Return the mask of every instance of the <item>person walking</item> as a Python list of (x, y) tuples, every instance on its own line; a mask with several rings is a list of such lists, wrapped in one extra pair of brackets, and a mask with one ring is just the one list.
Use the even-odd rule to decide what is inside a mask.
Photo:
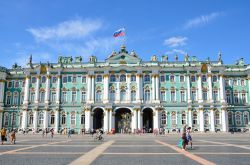
[(188, 143), (186, 135), (186, 132), (183, 132), (182, 135), (181, 139), (182, 137), (182, 150), (186, 150), (186, 146)]
[(12, 130), (10, 134), (10, 140), (11, 144), (15, 144), (16, 138), (16, 134), (15, 130)]
[(68, 138), (71, 138), (71, 131), (69, 127), (67, 134), (68, 132)]
[(54, 136), (54, 129), (52, 127), (51, 131), (50, 129), (51, 135), (52, 140)]
[(6, 129), (4, 128), (2, 128), (1, 132), (1, 136), (2, 146), (4, 143), (4, 141), (7, 141), (7, 137), (5, 136), (7, 136)]
[(192, 150), (192, 139), (191, 132), (191, 128), (190, 126), (187, 130), (187, 140), (189, 144), (190, 142), (190, 146)]

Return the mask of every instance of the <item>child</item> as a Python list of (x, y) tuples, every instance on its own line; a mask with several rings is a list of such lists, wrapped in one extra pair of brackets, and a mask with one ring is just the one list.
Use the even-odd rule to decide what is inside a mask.
[(10, 134), (10, 138), (11, 144), (15, 144), (16, 138), (15, 131), (13, 129)]

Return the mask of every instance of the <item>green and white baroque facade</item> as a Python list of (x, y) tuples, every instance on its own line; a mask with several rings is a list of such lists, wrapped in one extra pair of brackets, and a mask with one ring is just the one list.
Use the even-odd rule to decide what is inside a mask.
[(95, 56), (90, 56), (88, 62), (83, 62), (81, 57), (76, 57), (73, 61), (72, 57), (58, 57), (58, 63), (32, 63), (32, 57), (25, 68), (15, 65), (10, 69), (0, 67), (0, 127), (42, 130), (46, 128), (53, 128), (58, 131), (64, 128), (75, 129), (78, 133), (83, 127), (87, 130), (91, 129), (102, 128), (107, 132), (114, 128), (118, 132), (127, 129), (134, 131), (141, 128), (153, 129), (162, 127), (171, 132), (181, 128), (185, 125), (191, 126), (195, 131), (224, 131), (249, 129), (250, 125), (249, 119), (250, 105), (250, 65), (245, 65), (243, 59), (232, 65), (223, 64), (220, 53), (217, 61), (204, 60), (200, 61), (193, 57), (186, 55), (184, 61), (179, 61), (176, 55), (174, 61), (169, 61), (167, 56), (162, 56), (160, 61), (156, 56), (152, 56), (150, 61), (142, 61), (134, 51), (128, 53), (123, 45), (119, 52), (113, 52), (105, 61), (99, 62)]

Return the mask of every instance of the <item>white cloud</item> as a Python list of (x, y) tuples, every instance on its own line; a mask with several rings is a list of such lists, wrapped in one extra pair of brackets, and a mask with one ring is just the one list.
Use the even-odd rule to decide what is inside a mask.
[(186, 45), (186, 40), (189, 38), (185, 37), (177, 36), (179, 37), (173, 37), (169, 38), (164, 41), (164, 45), (166, 45), (170, 47), (176, 47)]
[(167, 51), (166, 54), (180, 54), (185, 55), (188, 53), (186, 51), (178, 49), (172, 49), (174, 50)]
[(50, 27), (49, 27), (30, 28), (26, 30), (31, 33), (37, 41), (57, 40), (64, 39), (74, 39), (83, 38), (91, 34), (96, 31), (102, 27), (102, 21), (98, 20), (92, 20), (90, 19), (82, 20), (78, 18), (76, 19), (67, 21), (60, 23), (57, 25)]
[(219, 17), (224, 13), (220, 12), (214, 12), (212, 13), (211, 13), (207, 15), (202, 15), (198, 17), (191, 19), (186, 22), (184, 26), (184, 29), (188, 29), (204, 25), (208, 24), (210, 22), (215, 19)]

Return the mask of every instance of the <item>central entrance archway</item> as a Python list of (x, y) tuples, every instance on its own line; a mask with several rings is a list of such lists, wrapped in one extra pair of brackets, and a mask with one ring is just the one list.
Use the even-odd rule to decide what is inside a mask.
[(153, 131), (153, 110), (151, 108), (147, 108), (143, 110), (143, 130), (144, 128), (147, 133), (152, 133)]
[(120, 108), (116, 110), (115, 117), (115, 129), (116, 133), (127, 133), (131, 132), (131, 121), (132, 117), (131, 112), (128, 108)]
[(103, 120), (104, 114), (103, 113), (103, 109), (99, 108), (95, 108), (97, 109), (94, 109), (93, 120), (93, 129), (98, 129), (103, 128)]

